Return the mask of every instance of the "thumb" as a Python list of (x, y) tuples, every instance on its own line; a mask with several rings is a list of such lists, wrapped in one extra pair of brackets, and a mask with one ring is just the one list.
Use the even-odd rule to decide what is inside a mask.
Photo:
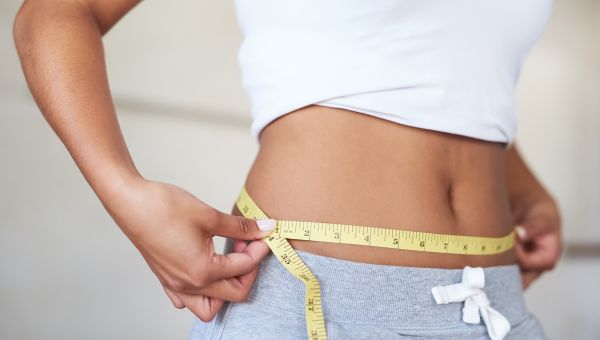
[(232, 215), (217, 211), (217, 216), (216, 221), (209, 228), (209, 232), (215, 235), (238, 239), (245, 240), (251, 240), (263, 238), (269, 234), (276, 226), (276, 220), (272, 219), (263, 219), (257, 220), (246, 218), (242, 216)]
[(552, 231), (552, 224), (547, 221), (542, 215), (530, 215), (515, 226), (515, 231), (518, 237), (522, 241), (528, 241), (533, 239), (548, 232)]

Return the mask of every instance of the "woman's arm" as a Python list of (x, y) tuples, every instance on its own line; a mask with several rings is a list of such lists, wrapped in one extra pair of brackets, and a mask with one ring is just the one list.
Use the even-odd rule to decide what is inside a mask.
[(516, 249), (518, 262), (520, 267), (523, 281), (523, 287), (526, 288), (545, 271), (553, 269), (559, 259), (562, 252), (561, 221), (558, 205), (556, 201), (537, 179), (521, 157), (515, 143), (506, 153), (506, 168), (508, 189), (513, 219), (519, 239)]
[(21, 6), (14, 23), (14, 39), (31, 93), (47, 121), (66, 147), (80, 170), (111, 216), (138, 249), (159, 279), (172, 302), (179, 308), (187, 307), (204, 321), (212, 319), (221, 307), (224, 300), (245, 301), (256, 275), (258, 263), (270, 250), (262, 240), (252, 242), (248, 245), (241, 241), (236, 243), (234, 253), (223, 256), (215, 252), (211, 237), (218, 235), (247, 240), (254, 240), (262, 237), (275, 226), (272, 220), (257, 225), (256, 221), (226, 214), (208, 206), (188, 192), (176, 186), (144, 179), (137, 170), (127, 148), (119, 126), (109, 88), (101, 36), (140, 1), (129, 0), (62, 0), (28, 0)]
[(112, 195), (126, 182), (139, 176), (121, 134), (109, 90), (101, 38), (117, 21), (140, 1), (58, 1), (30, 0), (24, 2), (14, 22), (14, 38), (26, 78), (34, 99), (50, 125), (65, 145), (86, 179), (103, 202), (109, 202)]

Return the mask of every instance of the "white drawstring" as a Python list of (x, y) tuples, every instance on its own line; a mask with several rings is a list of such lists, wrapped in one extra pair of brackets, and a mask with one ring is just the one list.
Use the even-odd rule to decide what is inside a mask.
[(464, 301), (463, 314), (463, 322), (471, 324), (480, 324), (481, 317), (486, 325), (488, 334), (492, 340), (500, 340), (504, 338), (511, 328), (509, 321), (496, 310), (492, 308), (486, 294), (483, 290), (485, 283), (484, 270), (480, 267), (474, 268), (467, 266), (463, 269), (462, 282), (445, 286), (436, 286), (431, 289), (432, 293), (437, 304), (444, 304)]

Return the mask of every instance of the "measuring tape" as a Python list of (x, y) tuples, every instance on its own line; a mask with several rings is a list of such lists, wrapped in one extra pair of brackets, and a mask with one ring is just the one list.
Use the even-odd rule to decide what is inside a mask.
[[(352, 244), (397, 249), (453, 254), (476, 255), (489, 255), (496, 254), (509, 250), (514, 246), (515, 240), (514, 231), (503, 237), (481, 237), (441, 234), (384, 228), (343, 224), (299, 221), (277, 220), (277, 224), (274, 230), (264, 238), (273, 253), (289, 272), (305, 284), (306, 289), (305, 300), (305, 310), (308, 339), (318, 340), (327, 339), (326, 329), (322, 310), (320, 288), (317, 278), (305, 264), (286, 239), (306, 240), (344, 244)], [(264, 219), (269, 218), (256, 204), (243, 187), (235, 203), (244, 217), (254, 219)]]

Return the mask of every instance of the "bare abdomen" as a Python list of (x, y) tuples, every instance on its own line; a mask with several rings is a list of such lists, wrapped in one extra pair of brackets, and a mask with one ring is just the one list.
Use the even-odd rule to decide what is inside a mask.
[[(504, 150), (501, 144), (440, 132), (406, 126), (356, 112), (320, 106), (309, 106), (281, 117), (267, 126), (261, 136), (261, 148), (247, 178), (246, 187), (258, 205), (272, 218), (376, 226), (439, 233), (494, 237), (507, 235), (512, 228), (504, 171)], [(515, 262), (513, 250), (497, 255), (476, 256), (454, 255), (291, 240), (292, 247), (321, 255), (367, 263), (428, 267), (460, 268), (466, 265), (483, 266), (510, 264)]]

